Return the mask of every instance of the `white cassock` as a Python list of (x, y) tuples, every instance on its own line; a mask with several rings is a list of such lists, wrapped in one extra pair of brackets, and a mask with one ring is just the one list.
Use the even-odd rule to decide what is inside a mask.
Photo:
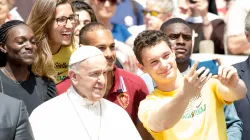
[(137, 130), (129, 116), (125, 110), (119, 106), (105, 99), (101, 99), (100, 102), (93, 103), (82, 97), (77, 94), (75, 90), (71, 87), (67, 92), (44, 103), (36, 108), (32, 113), (29, 119), (30, 121), (34, 136), (36, 140), (142, 140)]

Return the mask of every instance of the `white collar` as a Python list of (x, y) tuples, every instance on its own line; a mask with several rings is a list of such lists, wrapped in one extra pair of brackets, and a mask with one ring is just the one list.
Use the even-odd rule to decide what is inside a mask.
[[(197, 16), (199, 17), (189, 17), (186, 21), (193, 23), (202, 23), (203, 21), (201, 16)], [(219, 16), (212, 13), (208, 13), (207, 16), (208, 16), (208, 20), (211, 21), (215, 20), (216, 19), (220, 19)]]
[(96, 107), (98, 104), (98, 107), (100, 102), (99, 101), (97, 102), (90, 101), (87, 99), (82, 97), (77, 93), (73, 87), (72, 85), (67, 91), (67, 93), (70, 99), (73, 103), (73, 104), (82, 106), (87, 107)]

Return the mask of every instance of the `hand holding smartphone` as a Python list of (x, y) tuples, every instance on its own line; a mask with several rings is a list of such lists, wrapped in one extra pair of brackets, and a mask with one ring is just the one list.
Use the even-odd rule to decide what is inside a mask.
[(209, 74), (210, 73), (213, 75), (218, 75), (218, 69), (219, 65), (217, 60), (209, 60), (207, 61), (199, 62), (198, 67), (197, 65), (197, 70), (202, 67), (206, 67), (205, 68), (210, 70)]

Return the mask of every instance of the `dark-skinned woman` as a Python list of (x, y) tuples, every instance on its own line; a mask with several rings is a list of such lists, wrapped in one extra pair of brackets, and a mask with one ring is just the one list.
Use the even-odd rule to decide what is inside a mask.
[(39, 65), (42, 69), (42, 67), (46, 67), (46, 63), (36, 63), (39, 62), (38, 58), (40, 49), (38, 49), (37, 43), (33, 32), (31, 28), (25, 23), (21, 21), (16, 20), (12, 20), (5, 23), (0, 27), (0, 91), (9, 96), (22, 100), (25, 104), (27, 108), (29, 114), (38, 106), (44, 102), (56, 96), (55, 84), (53, 81), (53, 77), (46, 76), (40, 76), (36, 71), (32, 71), (32, 65)]

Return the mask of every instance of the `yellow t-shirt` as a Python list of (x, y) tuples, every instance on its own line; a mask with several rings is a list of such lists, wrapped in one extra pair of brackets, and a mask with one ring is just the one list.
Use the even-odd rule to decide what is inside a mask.
[(73, 47), (71, 46), (67, 46), (65, 47), (61, 47), (58, 53), (53, 55), (53, 60), (55, 65), (56, 73), (57, 71), (56, 80), (56, 84), (60, 82), (66, 77), (67, 77), (68, 73), (68, 69), (69, 61), (71, 55), (74, 51)]
[(138, 115), (140, 120), (143, 124), (146, 129), (151, 133), (155, 140), (227, 140), (226, 124), (225, 121), (223, 107), (225, 101), (220, 97), (218, 95), (217, 83), (220, 82), (216, 79), (210, 79), (204, 86), (201, 91), (200, 95), (197, 96), (191, 99), (180, 121), (173, 127), (167, 130), (157, 133), (154, 132), (148, 128), (148, 115), (155, 109), (153, 108), (158, 108), (168, 101), (173, 99), (174, 95), (179, 92), (179, 89), (171, 92), (163, 92), (156, 88), (151, 94), (147, 96), (147, 98), (140, 103)]

